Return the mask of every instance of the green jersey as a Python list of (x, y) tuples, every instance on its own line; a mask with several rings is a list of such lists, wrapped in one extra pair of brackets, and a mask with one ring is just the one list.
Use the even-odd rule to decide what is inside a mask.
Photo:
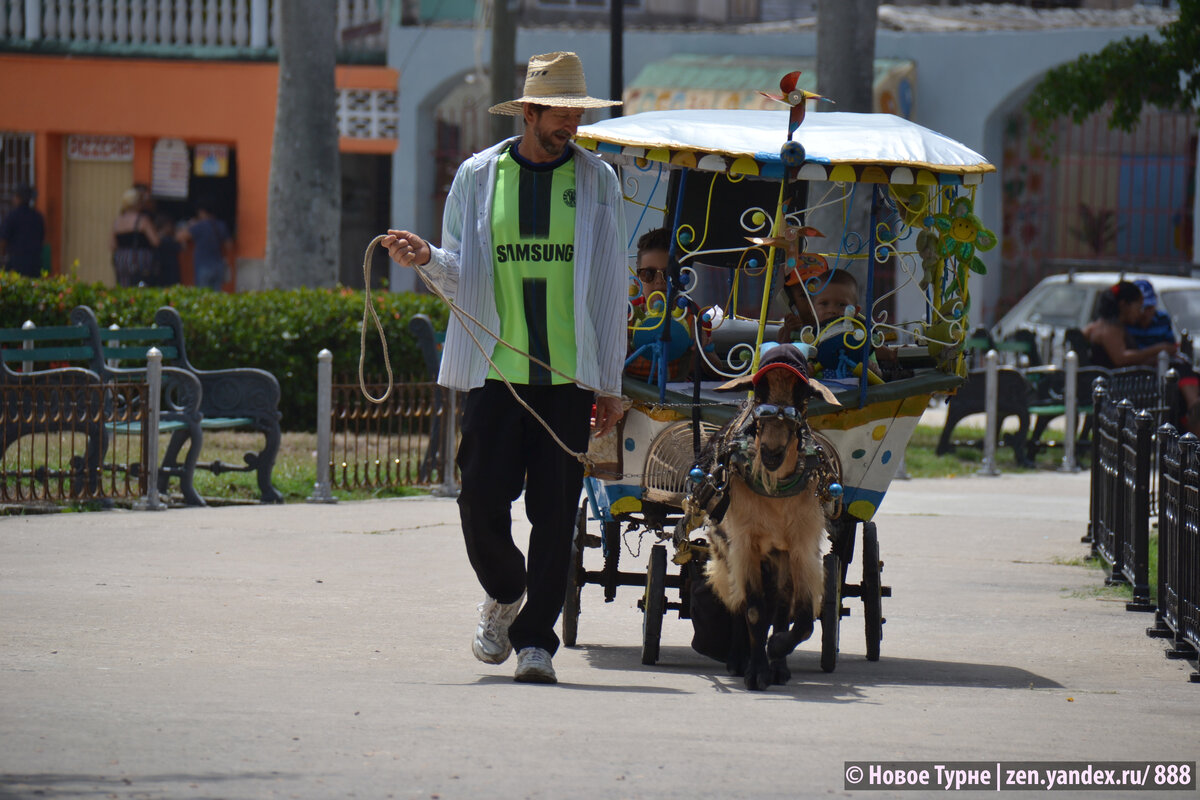
[(540, 385), (569, 383), (575, 375), (577, 357), (574, 324), (575, 163), (569, 148), (563, 160), (546, 165), (532, 164), (514, 156), (512, 147), (499, 160), (492, 205), (493, 273), (501, 339), (566, 373), (567, 379), (533, 362), (503, 344), (496, 344), (492, 357), (496, 367), (489, 370), (488, 378), (498, 379), (501, 372), (511, 383)]

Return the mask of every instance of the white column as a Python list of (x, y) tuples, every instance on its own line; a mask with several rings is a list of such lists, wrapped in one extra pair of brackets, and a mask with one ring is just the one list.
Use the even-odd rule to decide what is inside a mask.
[(65, 41), (69, 41), (73, 39), (72, 30), (72, 11), (73, 5), (72, 0), (57, 0), (58, 12), (58, 21), (57, 30), (59, 39)]
[(114, 0), (101, 0), (100, 33), (101, 40), (105, 42), (113, 42), (115, 39)]
[(130, 33), (128, 0), (116, 0), (114, 27), (114, 37), (117, 42), (126, 43), (129, 39), (129, 33)]
[(250, 36), (250, 29), (249, 12), (247, 6), (246, 0), (235, 0), (235, 6), (233, 14), (234, 24), (233, 40), (235, 45), (239, 47), (245, 47), (249, 44)]
[(143, 0), (130, 0), (129, 17), (129, 36), (131, 41), (136, 44), (140, 44), (145, 43), (147, 39), (144, 21), (144, 15)]
[[(74, 0), (74, 8), (72, 24), (72, 40), (78, 41), (87, 39), (87, 21), (85, 13), (85, 4), (84, 0)], [(93, 0), (87, 0), (88, 5), (95, 1)]]
[(175, 0), (174, 13), (174, 17), (172, 23), (172, 43), (177, 44), (186, 44), (188, 40), (188, 9), (186, 0)]
[(255, 48), (264, 48), (268, 46), (269, 32), (268, 0), (250, 0), (250, 47)]
[(233, 31), (233, 17), (232, 0), (220, 0), (220, 16), (218, 30), (218, 40), (221, 45), (226, 46), (230, 46), (234, 44)]

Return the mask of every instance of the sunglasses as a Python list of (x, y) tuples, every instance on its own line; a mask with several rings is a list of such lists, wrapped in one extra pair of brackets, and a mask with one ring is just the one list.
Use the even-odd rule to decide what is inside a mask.
[(800, 413), (794, 406), (780, 406), (773, 404), (759, 404), (753, 408), (752, 414), (753, 418), (757, 421), (765, 419), (773, 419), (777, 418), (787, 421), (799, 421), (801, 417)]
[(652, 283), (660, 280), (665, 281), (667, 277), (667, 272), (663, 270), (659, 270), (650, 268), (642, 268), (637, 270), (637, 278), (644, 283)]

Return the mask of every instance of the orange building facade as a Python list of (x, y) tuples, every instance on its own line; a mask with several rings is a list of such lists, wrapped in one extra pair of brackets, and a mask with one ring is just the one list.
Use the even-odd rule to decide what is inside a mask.
[[(76, 57), (0, 54), (0, 131), (18, 132), (32, 138), (32, 174), (38, 194), (35, 205), (45, 216), (52, 274), (74, 273), (80, 281), (114, 283), (109, 241), (123, 191), (138, 183), (151, 187), (158, 209), (177, 220), (190, 214), (199, 189), (218, 199), (235, 237), (237, 266), (227, 288), (254, 288), (252, 275), (263, 263), (266, 248), (268, 187), (276, 105), (278, 66), (275, 62)], [(338, 66), (336, 77), (341, 152), (345, 155), (390, 156), (396, 146), (394, 115), (397, 72), (382, 66)], [(190, 283), (190, 265), (183, 259), (183, 283)]]

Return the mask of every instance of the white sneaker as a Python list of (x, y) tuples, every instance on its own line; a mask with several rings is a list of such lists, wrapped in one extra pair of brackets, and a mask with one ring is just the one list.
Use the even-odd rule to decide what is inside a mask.
[(551, 654), (544, 649), (536, 647), (527, 647), (520, 650), (517, 655), (518, 662), (514, 676), (514, 680), (518, 682), (553, 684), (558, 682), (552, 664)]
[(489, 595), (485, 595), (485, 599), (478, 607), (480, 615), (472, 646), (472, 651), (477, 659), (487, 664), (499, 664), (504, 662), (512, 652), (512, 646), (508, 637), (508, 629), (518, 614), (522, 603), (523, 597), (512, 603), (507, 604), (501, 603)]

